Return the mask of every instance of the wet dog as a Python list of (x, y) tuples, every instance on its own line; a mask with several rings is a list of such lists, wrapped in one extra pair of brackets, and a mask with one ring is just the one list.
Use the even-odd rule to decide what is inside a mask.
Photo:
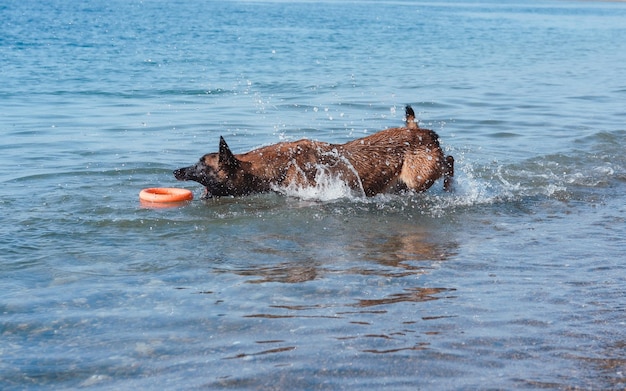
[(381, 193), (409, 190), (420, 192), (429, 189), (439, 178), (444, 177), (444, 190), (450, 189), (454, 172), (454, 160), (452, 156), (446, 156), (440, 146), (437, 134), (431, 130), (420, 128), (416, 122), (413, 108), (406, 106), (406, 126), (387, 129), (366, 137), (341, 144), (334, 144), (304, 139), (292, 142), (284, 142), (260, 148), (241, 154), (233, 154), (224, 139), (220, 137), (219, 152), (203, 155), (197, 164), (175, 170), (173, 175), (179, 180), (193, 180), (207, 187), (205, 197), (238, 196), (280, 190), (292, 185), (303, 187), (315, 186), (321, 172), (345, 182), (353, 189), (367, 196), (372, 196)]

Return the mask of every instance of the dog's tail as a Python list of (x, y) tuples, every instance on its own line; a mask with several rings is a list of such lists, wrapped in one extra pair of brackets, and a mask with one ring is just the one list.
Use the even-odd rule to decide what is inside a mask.
[(418, 128), (418, 127), (415, 121), (415, 115), (414, 111), (410, 105), (406, 105), (405, 108), (405, 119), (406, 127), (410, 129), (414, 129)]
[(444, 181), (444, 191), (450, 191), (452, 187), (453, 183), (454, 169), (454, 160), (453, 156), (449, 155), (445, 157)]

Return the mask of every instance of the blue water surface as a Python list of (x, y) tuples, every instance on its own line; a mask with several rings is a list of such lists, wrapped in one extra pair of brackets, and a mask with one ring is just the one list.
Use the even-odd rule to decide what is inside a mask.
[[(623, 389), (626, 385), (626, 269), (622, 255), (626, 252), (626, 6), (625, 2), (573, 1), (321, 1), (64, 1), (4, 0), (0, 6), (0, 211), (0, 389), (7, 389), (467, 389)], [(427, 193), (358, 197), (336, 180), (323, 181), (316, 188), (204, 201), (200, 184), (175, 181), (172, 171), (216, 150), (221, 135), (237, 153), (281, 141), (307, 138), (340, 143), (403, 124), (405, 104), (413, 105), (421, 126), (436, 130), (447, 153), (456, 157), (455, 190), (445, 194), (439, 181)], [(195, 201), (165, 209), (140, 204), (137, 193), (150, 186), (180, 186), (194, 191)]]

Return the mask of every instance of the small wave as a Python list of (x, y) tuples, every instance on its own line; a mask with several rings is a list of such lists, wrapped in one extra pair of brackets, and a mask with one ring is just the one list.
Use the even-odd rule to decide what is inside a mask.
[(494, 162), (486, 165), (467, 163), (460, 169), (462, 173), (457, 180), (461, 191), (465, 192), (466, 200), (478, 203), (491, 200), (500, 201), (522, 200), (527, 198), (542, 197), (552, 198), (560, 200), (585, 200), (590, 193), (599, 194), (606, 194), (605, 190), (610, 189), (619, 183), (624, 171), (623, 162), (608, 155), (576, 152), (538, 156), (524, 161), (505, 164)]

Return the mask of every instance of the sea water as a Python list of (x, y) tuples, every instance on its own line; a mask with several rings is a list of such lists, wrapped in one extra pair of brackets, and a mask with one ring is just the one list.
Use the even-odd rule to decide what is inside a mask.
[[(63, 1), (5, 0), (0, 6), (0, 151), (0, 387), (4, 389), (517, 389), (623, 389), (626, 385), (626, 124), (626, 3), (615, 2), (549, 1), (353, 1), (295, 2), (273, 1)], [(304, 138), (339, 143), (403, 124), (404, 104), (412, 104), (421, 125), (439, 132), (443, 148), (457, 160), (454, 190), (445, 194), (440, 180), (427, 193), (360, 197), (335, 180), (322, 181), (319, 187), (237, 198), (201, 200), (202, 185), (175, 181), (171, 170), (192, 164), (204, 153), (216, 151), (221, 134), (236, 153), (276, 142)], [(140, 189), (155, 186), (182, 186), (195, 192), (195, 201), (167, 209), (146, 208), (137, 200)]]

